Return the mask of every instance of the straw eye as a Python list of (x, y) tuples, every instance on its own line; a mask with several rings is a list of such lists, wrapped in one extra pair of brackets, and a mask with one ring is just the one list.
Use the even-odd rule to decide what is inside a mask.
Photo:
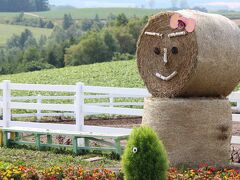
[(171, 51), (172, 51), (172, 54), (178, 54), (178, 48), (177, 47), (173, 47)]
[(157, 55), (159, 55), (161, 52), (159, 48), (155, 47), (154, 49), (154, 53)]

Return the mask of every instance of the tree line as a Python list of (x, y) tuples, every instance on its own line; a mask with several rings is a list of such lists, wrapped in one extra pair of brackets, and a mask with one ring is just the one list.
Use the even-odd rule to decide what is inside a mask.
[(65, 14), (64, 16), (62, 25), (56, 25), (50, 37), (41, 36), (41, 39), (36, 39), (31, 32), (27, 29), (19, 35), (14, 35), (8, 40), (6, 48), (0, 49), (0, 74), (7, 74), (32, 71), (53, 68), (59, 68), (67, 66), (72, 66), (102, 62), (110, 61), (135, 59), (136, 44), (140, 31), (146, 23), (148, 17), (140, 18), (137, 17), (127, 18), (124, 13), (117, 16), (113, 15), (109, 15), (108, 19), (103, 21), (102, 22), (97, 14), (94, 19), (85, 19), (80, 22), (73, 19), (70, 14)]
[(49, 10), (49, 4), (48, 0), (0, 0), (0, 12), (19, 12), (23, 11), (27, 12), (34, 11), (44, 11)]

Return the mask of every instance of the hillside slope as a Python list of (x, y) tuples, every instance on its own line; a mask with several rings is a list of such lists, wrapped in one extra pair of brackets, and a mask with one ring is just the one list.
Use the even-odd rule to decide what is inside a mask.
[[(74, 19), (81, 19), (86, 18), (91, 19), (95, 17), (97, 13), (101, 19), (106, 19), (110, 14), (117, 15), (123, 13), (124, 13), (129, 17), (135, 16), (139, 17), (143, 17), (147, 15), (151, 15), (156, 13), (160, 11), (159, 9), (153, 9), (133, 8), (73, 8), (68, 7), (64, 8), (59, 8), (53, 9), (49, 11), (39, 12), (33, 12), (25, 14), (29, 16), (25, 16), (30, 18), (29, 14), (40, 16), (44, 18), (51, 19), (63, 19), (64, 14), (71, 14)], [(15, 13), (1, 12), (0, 11), (0, 15), (1, 19), (9, 20), (18, 15), (19, 15), (20, 12)]]
[(53, 69), (34, 72), (23, 73), (11, 75), (4, 75), (0, 76), (0, 81), (5, 80), (11, 80), (12, 82), (21, 83), (44, 84), (64, 84), (69, 85), (74, 84), (78, 82), (82, 82), (86, 85), (100, 86), (123, 87), (140, 87), (138, 88), (144, 87), (143, 81), (140, 78), (135, 60), (129, 61), (120, 61), (112, 62), (100, 63), (89, 65), (85, 65), (73, 67), (67, 67), (59, 69)]
[(7, 40), (14, 34), (18, 34), (17, 35), (21, 33), (26, 29), (28, 29), (33, 33), (34, 37), (38, 38), (42, 35), (50, 36), (52, 29), (40, 28), (36, 28), (25, 26), (16, 25), (0, 24), (0, 46), (4, 46), (5, 45)]

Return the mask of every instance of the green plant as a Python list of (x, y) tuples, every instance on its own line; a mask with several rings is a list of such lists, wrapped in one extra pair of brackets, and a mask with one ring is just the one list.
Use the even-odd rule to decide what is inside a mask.
[(168, 162), (167, 158), (167, 154), (165, 149), (162, 143), (159, 139), (156, 134), (152, 129), (148, 127), (143, 126), (139, 128), (134, 128), (131, 134), (122, 158), (123, 171), (127, 180), (163, 180), (167, 179)]

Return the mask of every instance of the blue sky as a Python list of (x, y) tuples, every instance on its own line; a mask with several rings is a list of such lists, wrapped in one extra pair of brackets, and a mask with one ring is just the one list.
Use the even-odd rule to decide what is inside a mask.
[[(139, 7), (143, 6), (145, 7), (149, 7), (149, 1), (153, 1), (154, 3), (154, 7), (157, 8), (162, 8), (171, 7), (171, 0), (50, 0), (48, 1), (52, 4), (59, 5), (69, 5), (82, 8), (89, 7)], [(240, 0), (186, 0), (191, 7), (196, 6), (203, 6), (211, 8), (212, 7), (226, 7), (230, 9), (239, 8), (240, 8)]]

